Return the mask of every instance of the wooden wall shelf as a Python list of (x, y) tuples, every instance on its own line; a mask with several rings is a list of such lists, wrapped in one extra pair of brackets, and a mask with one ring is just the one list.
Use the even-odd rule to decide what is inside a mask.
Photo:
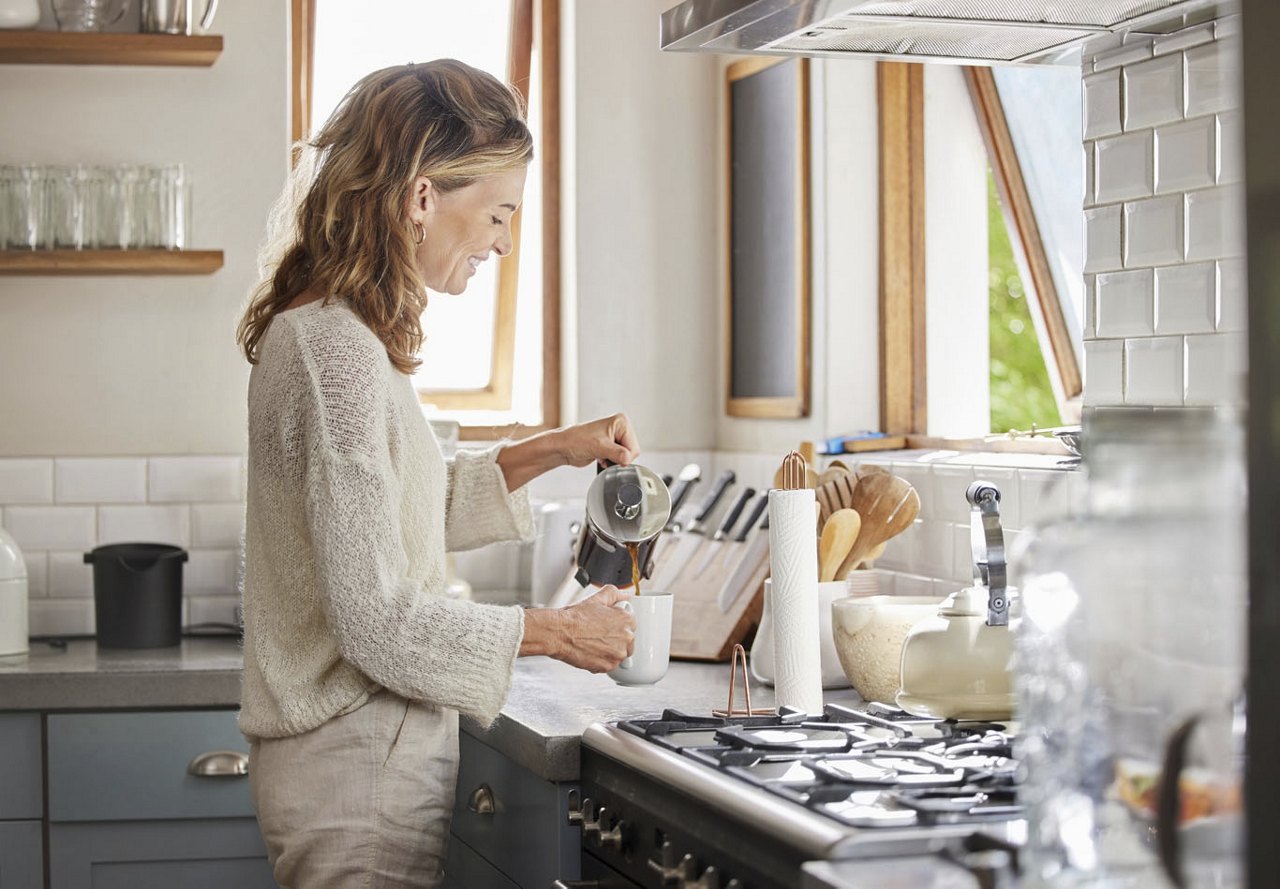
[(90, 275), (211, 275), (223, 266), (224, 256), (222, 250), (176, 250), (154, 249), (116, 250), (0, 250), (0, 275), (67, 276)]
[(222, 51), (224, 38), (220, 35), (181, 36), (160, 34), (117, 33), (87, 33), (52, 31), (0, 31), (0, 64), (114, 65), (131, 66), (183, 66), (206, 67), (213, 65)]

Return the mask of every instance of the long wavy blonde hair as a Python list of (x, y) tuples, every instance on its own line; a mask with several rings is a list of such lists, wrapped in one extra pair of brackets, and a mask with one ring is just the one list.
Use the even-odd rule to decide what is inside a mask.
[(381, 69), (364, 77), (347, 94), (313, 141), (297, 143), (298, 161), (270, 216), (267, 239), (259, 256), (259, 277), (237, 331), (237, 340), (250, 363), (257, 363), (259, 344), (273, 318), (297, 296), (311, 287), (344, 299), (384, 344), (391, 362), (404, 374), (416, 369), (423, 338), (420, 317), (426, 306), (426, 287), (414, 262), (415, 236), (407, 215), (414, 181), (424, 175), (441, 194), (456, 190), (485, 177), (526, 167), (532, 157), (532, 143), (520, 94), (491, 75), (453, 59)]

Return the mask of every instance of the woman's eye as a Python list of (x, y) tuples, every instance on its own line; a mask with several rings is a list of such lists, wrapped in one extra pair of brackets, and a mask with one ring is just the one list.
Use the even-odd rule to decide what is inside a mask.
[(498, 225), (502, 225), (502, 221), (499, 217), (491, 216), (491, 220), (492, 224)]

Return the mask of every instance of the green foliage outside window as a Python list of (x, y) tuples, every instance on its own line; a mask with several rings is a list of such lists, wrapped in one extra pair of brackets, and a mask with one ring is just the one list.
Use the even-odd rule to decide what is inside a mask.
[(1034, 424), (1038, 429), (1061, 425), (1060, 416), (1013, 252), (994, 179), (989, 170), (988, 176), (990, 391), (990, 419), (992, 432), (1002, 433), (1011, 429), (1028, 430)]

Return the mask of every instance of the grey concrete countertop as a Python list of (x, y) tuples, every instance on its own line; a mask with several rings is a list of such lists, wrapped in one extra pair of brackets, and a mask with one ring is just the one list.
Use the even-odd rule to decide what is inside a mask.
[[(37, 711), (190, 708), (236, 708), (239, 702), (242, 655), (237, 639), (227, 638), (184, 638), (177, 647), (141, 650), (100, 650), (94, 640), (70, 640), (64, 649), (35, 641), (28, 656), (0, 657), (0, 711), (33, 710)], [(664, 679), (650, 687), (621, 687), (604, 675), (589, 674), (547, 657), (517, 659), (511, 694), (497, 721), (488, 729), (464, 717), (462, 729), (544, 779), (556, 781), (577, 780), (581, 734), (592, 723), (659, 715), (665, 707), (705, 714), (727, 705), (730, 664), (672, 662)], [(775, 701), (773, 688), (752, 683), (752, 706), (772, 707)], [(824, 691), (826, 702), (857, 702), (860, 698), (850, 689)], [(744, 706), (740, 688), (734, 706)]]
[(239, 705), (242, 656), (238, 641), (231, 637), (211, 638), (184, 638), (177, 647), (137, 650), (99, 649), (95, 640), (69, 640), (64, 649), (36, 640), (27, 655), (0, 657), (0, 710), (78, 710), (178, 708), (194, 707), (233, 708)]
[[(578, 779), (581, 735), (591, 723), (660, 715), (664, 707), (705, 715), (728, 704), (730, 664), (672, 662), (664, 679), (650, 687), (622, 687), (604, 675), (586, 673), (554, 660), (542, 657), (517, 659), (513, 688), (498, 720), (487, 729), (464, 717), (462, 729), (546, 780), (561, 781)], [(752, 682), (752, 707), (772, 707), (775, 701), (773, 688)], [(852, 689), (824, 690), (826, 703), (855, 703), (861, 700)], [(739, 682), (735, 707), (744, 706)]]

